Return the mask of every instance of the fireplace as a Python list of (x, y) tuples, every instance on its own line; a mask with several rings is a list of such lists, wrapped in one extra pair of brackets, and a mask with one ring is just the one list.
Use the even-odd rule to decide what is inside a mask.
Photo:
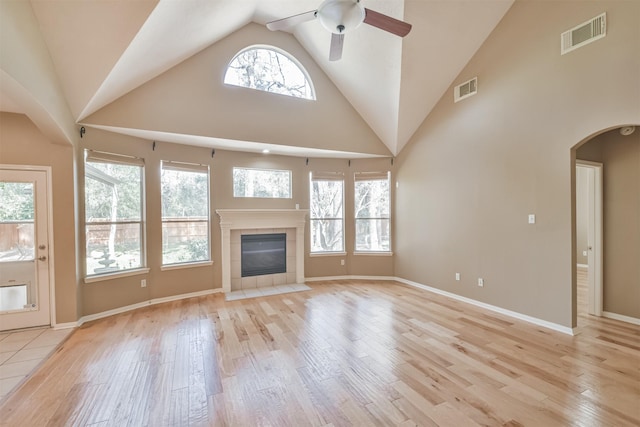
[[(221, 250), (222, 288), (225, 293), (240, 290), (273, 286), (299, 284), (304, 283), (304, 251), (305, 247), (304, 234), (305, 221), (308, 211), (300, 209), (220, 209), (216, 211), (220, 218), (221, 238)], [(241, 239), (243, 235), (259, 235), (262, 234), (286, 234), (285, 253), (286, 273), (264, 274), (243, 277), (242, 272), (241, 248), (242, 244)]]
[(286, 233), (270, 233), (268, 234), (251, 234), (241, 235), (241, 277), (245, 277), (283, 273), (287, 273), (286, 254)]

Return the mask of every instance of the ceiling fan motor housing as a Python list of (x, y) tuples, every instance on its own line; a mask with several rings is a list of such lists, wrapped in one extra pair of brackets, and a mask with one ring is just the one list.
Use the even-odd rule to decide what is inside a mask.
[(365, 20), (365, 8), (356, 0), (325, 0), (319, 7), (317, 11), (317, 17), (325, 28), (332, 33), (343, 34), (358, 27)]

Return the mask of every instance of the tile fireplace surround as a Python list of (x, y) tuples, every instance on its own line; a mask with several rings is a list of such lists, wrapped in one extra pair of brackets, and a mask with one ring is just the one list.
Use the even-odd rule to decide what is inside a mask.
[[(305, 220), (309, 210), (290, 209), (220, 209), (215, 211), (220, 218), (222, 261), (222, 288), (224, 293), (238, 290), (238, 278), (232, 277), (232, 242), (234, 247), (240, 242), (239, 236), (243, 234), (249, 234), (279, 232), (287, 232), (287, 248), (295, 247), (294, 256), (287, 251), (287, 270), (292, 272), (285, 275), (287, 283), (280, 283), (283, 279), (278, 279), (275, 284), (297, 284), (304, 283), (304, 234)], [(294, 245), (290, 245), (291, 235), (294, 235)], [(257, 282), (266, 276), (255, 276)], [(295, 268), (289, 266), (290, 261), (295, 263)], [(233, 242), (233, 238), (237, 238), (237, 242)], [(234, 283), (235, 287), (232, 287), (232, 278)]]

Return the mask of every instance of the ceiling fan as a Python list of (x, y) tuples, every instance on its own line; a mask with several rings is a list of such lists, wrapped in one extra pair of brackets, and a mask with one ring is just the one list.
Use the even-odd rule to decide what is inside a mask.
[(274, 31), (287, 29), (301, 23), (317, 18), (326, 29), (332, 33), (330, 48), (329, 61), (335, 61), (341, 59), (344, 41), (344, 34), (356, 28), (363, 22), (398, 36), (403, 37), (410, 33), (412, 25), (364, 7), (360, 4), (360, 0), (324, 0), (317, 9), (266, 23), (268, 29)]

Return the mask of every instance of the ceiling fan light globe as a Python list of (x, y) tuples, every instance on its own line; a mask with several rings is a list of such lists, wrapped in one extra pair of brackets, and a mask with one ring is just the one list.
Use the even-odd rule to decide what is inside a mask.
[[(356, 28), (365, 20), (365, 9), (361, 6), (359, 2), (352, 0), (325, 0), (319, 7), (317, 13), (317, 17), (325, 28), (332, 33), (343, 34)], [(342, 26), (342, 31), (338, 28)]]

